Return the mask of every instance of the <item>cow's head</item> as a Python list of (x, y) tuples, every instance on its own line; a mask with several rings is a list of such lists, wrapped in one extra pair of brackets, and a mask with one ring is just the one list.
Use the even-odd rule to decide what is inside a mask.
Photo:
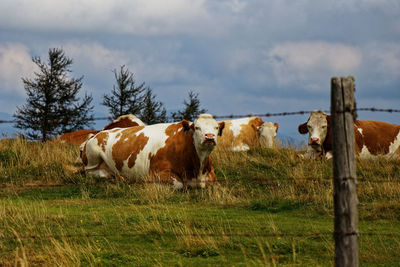
[(330, 123), (330, 118), (325, 112), (318, 110), (311, 112), (310, 116), (307, 122), (302, 124), (298, 126), (299, 133), (304, 134), (309, 133), (308, 145), (312, 147), (317, 150), (320, 150), (329, 133)]
[(187, 126), (184, 125), (185, 130), (187, 130), (189, 126), (192, 131), (193, 129), (193, 140), (195, 145), (197, 149), (202, 149), (202, 150), (206, 149), (208, 150), (212, 149), (216, 146), (217, 142), (217, 136), (222, 134), (222, 131), (226, 123), (222, 122), (217, 123), (213, 116), (209, 114), (200, 114), (193, 123), (189, 125), (186, 123)]
[(264, 122), (259, 128), (260, 140), (260, 144), (261, 144), (267, 147), (271, 148), (274, 146), (275, 140), (276, 135), (278, 130), (278, 123), (266, 122)]

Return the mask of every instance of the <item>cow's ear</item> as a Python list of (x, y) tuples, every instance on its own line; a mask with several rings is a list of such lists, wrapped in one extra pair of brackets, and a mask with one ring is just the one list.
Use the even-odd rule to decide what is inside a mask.
[(300, 134), (304, 134), (308, 133), (307, 123), (302, 123), (304, 124), (300, 124), (298, 127), (298, 130)]
[(276, 129), (276, 133), (278, 131), (279, 125), (279, 124), (275, 122), (274, 125)]
[(327, 115), (326, 118), (328, 125), (329, 127), (331, 120), (331, 115)]
[(263, 123), (262, 121), (261, 124), (258, 120), (256, 123), (251, 123), (251, 127), (256, 131), (257, 131), (257, 132), (261, 130)]
[(218, 124), (219, 126), (218, 135), (221, 136), (222, 136), (222, 133), (225, 126), (225, 122), (221, 121), (223, 122), (219, 122)]
[(193, 123), (190, 122), (186, 120), (182, 120), (182, 122), (181, 123), (184, 129), (184, 132), (187, 132), (191, 130), (192, 129), (194, 129)]
[(329, 115), (326, 116), (327, 124), (327, 135), (331, 134), (330, 133), (330, 130), (331, 116)]

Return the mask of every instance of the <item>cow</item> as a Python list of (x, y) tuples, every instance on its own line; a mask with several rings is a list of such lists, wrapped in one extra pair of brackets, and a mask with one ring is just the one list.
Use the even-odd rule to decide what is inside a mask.
[[(354, 122), (355, 142), (355, 146), (356, 154), (361, 158), (370, 158), (377, 155), (384, 155), (393, 158), (398, 158), (400, 155), (400, 126), (379, 121), (358, 120)], [(314, 159), (322, 157), (324, 154), (326, 159), (332, 158), (332, 140), (330, 130), (331, 120), (331, 116), (320, 110), (316, 110), (311, 113), (307, 122), (299, 125), (298, 128), (299, 133), (304, 134), (309, 133), (307, 152), (303, 156), (306, 158), (312, 158)]]
[(145, 124), (138, 118), (135, 115), (129, 114), (125, 115), (123, 115), (114, 120), (113, 122), (105, 126), (102, 130), (107, 130), (115, 128), (125, 128), (137, 126), (145, 126)]
[(85, 143), (81, 156), (85, 171), (87, 175), (109, 178), (115, 175), (119, 175), (125, 178), (143, 179), (153, 182), (157, 181), (169, 184), (176, 188), (193, 187), (203, 187), (214, 183), (216, 179), (211, 160), (210, 154), (217, 143), (217, 135), (221, 135), (224, 128), (224, 122), (218, 123), (210, 114), (200, 114), (193, 123), (185, 120), (174, 123), (163, 123), (146, 126), (140, 126), (123, 129), (119, 128), (102, 131), (92, 137)]
[(278, 123), (265, 122), (259, 117), (248, 117), (244, 118), (224, 121), (225, 125), (225, 128), (222, 135), (219, 139), (220, 139), (220, 146), (227, 148), (232, 151), (246, 151), (255, 146), (262, 145), (270, 148), (274, 146), (276, 134), (278, 129)]
[[(100, 131), (94, 130), (80, 130), (64, 134), (55, 140), (64, 143), (70, 143), (76, 145), (80, 145), (84, 142), (91, 136), (96, 134)], [(105, 126), (102, 130), (106, 130), (116, 128), (124, 128), (138, 126), (143, 126), (145, 125), (140, 119), (135, 116), (131, 114), (127, 114), (119, 117), (109, 124)]]

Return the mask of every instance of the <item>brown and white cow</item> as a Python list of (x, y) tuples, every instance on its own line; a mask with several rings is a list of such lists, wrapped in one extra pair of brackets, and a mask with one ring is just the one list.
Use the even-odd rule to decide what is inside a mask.
[(219, 139), (220, 145), (229, 149), (233, 151), (244, 151), (248, 150), (252, 147), (262, 145), (270, 148), (274, 146), (276, 134), (278, 129), (278, 123), (265, 122), (259, 117), (248, 117), (244, 118), (224, 121), (225, 123), (225, 128), (222, 135)]
[[(63, 143), (70, 143), (76, 145), (81, 145), (85, 141), (92, 135), (96, 134), (100, 131), (94, 130), (80, 130), (73, 132), (64, 134), (54, 141), (59, 141)], [(135, 116), (131, 114), (127, 114), (119, 117), (109, 124), (105, 126), (102, 130), (106, 130), (116, 128), (124, 128), (138, 126), (143, 126), (145, 125), (140, 119)]]
[[(355, 140), (355, 145), (356, 153), (362, 158), (369, 158), (376, 155), (387, 155), (385, 156), (396, 158), (400, 156), (400, 126), (379, 121), (372, 121), (358, 120), (354, 122)], [(306, 151), (304, 157), (309, 158), (319, 158), (324, 154), (327, 159), (332, 158), (332, 140), (330, 130), (331, 117), (324, 112), (319, 110), (316, 110), (311, 113), (307, 122), (299, 125), (298, 130), (301, 134), (309, 133), (307, 153)]]
[(217, 143), (217, 135), (221, 134), (224, 127), (224, 122), (217, 123), (210, 114), (202, 114), (192, 123), (185, 120), (175, 123), (164, 123), (146, 126), (141, 126), (122, 129), (120, 128), (102, 131), (88, 140), (83, 148), (82, 159), (87, 174), (109, 178), (113, 175), (120, 175), (127, 178), (144, 179), (151, 181), (159, 181), (173, 185), (179, 189), (185, 186), (196, 187), (203, 187), (216, 181), (216, 177), (212, 165), (210, 155)]

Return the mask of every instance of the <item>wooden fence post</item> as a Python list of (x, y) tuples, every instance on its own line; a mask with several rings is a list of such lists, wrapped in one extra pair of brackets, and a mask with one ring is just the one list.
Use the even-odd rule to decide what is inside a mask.
[(332, 77), (331, 82), (331, 128), (333, 152), (334, 198), (334, 213), (335, 217), (334, 222), (335, 258), (335, 266), (359, 266), (358, 251), (358, 207), (355, 153), (355, 137), (354, 128), (355, 114), (354, 87), (354, 81), (352, 77), (342, 78)]

